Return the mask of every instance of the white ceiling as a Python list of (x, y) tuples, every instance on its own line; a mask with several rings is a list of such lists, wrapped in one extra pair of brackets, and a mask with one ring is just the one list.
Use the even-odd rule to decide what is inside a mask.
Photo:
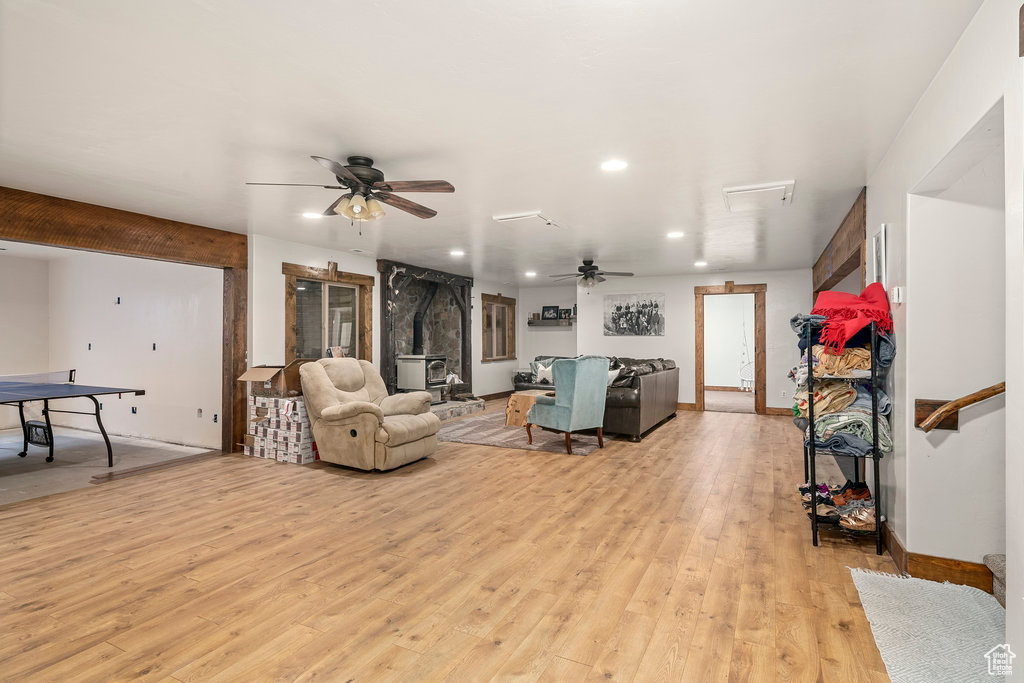
[[(546, 274), (572, 271), (583, 256), (595, 257), (602, 267), (648, 275), (690, 272), (699, 257), (728, 270), (804, 267), (812, 263), (982, 0), (859, 0), (855, 2), (732, 0), (441, 2), (394, 0), (383, 2), (199, 0), (156, 3), (133, 0), (0, 0), (0, 184), (241, 232), (257, 233), (339, 249), (362, 248), (374, 255), (521, 284), (542, 284)], [(245, 181), (331, 183), (331, 175), (308, 158), (312, 154), (341, 159), (350, 154), (371, 155), (390, 180), (446, 179), (457, 187), (455, 195), (405, 195), (438, 210), (439, 216), (424, 221), (391, 208), (385, 220), (364, 226), (362, 238), (343, 218), (309, 220), (299, 214), (324, 209), (339, 193), (327, 189), (246, 187)], [(796, 179), (791, 208), (730, 215), (722, 199), (722, 186)], [(539, 208), (564, 228), (518, 223), (498, 225), (490, 216)], [(627, 159), (630, 168), (613, 174), (598, 170), (601, 160)], [(664, 239), (674, 229), (687, 233), (681, 241)], [(468, 253), (458, 261), (447, 254), (455, 247)], [(541, 273), (535, 281), (521, 277), (527, 269)]]

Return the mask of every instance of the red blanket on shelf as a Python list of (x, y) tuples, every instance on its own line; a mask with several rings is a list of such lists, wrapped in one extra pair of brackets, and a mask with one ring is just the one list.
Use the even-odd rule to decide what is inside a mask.
[(860, 330), (872, 322), (876, 323), (879, 330), (891, 333), (892, 325), (887, 296), (884, 288), (878, 283), (872, 283), (858, 296), (842, 292), (824, 291), (819, 294), (811, 314), (827, 316), (820, 338), (830, 354), (837, 355), (841, 354), (847, 341)]

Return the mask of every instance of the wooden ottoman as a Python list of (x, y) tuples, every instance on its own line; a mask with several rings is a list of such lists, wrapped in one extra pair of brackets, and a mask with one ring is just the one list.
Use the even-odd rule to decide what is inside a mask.
[(529, 410), (534, 404), (537, 396), (544, 395), (554, 395), (554, 391), (540, 390), (527, 390), (513, 393), (509, 398), (506, 408), (506, 426), (513, 426), (524, 427), (527, 423), (527, 415)]

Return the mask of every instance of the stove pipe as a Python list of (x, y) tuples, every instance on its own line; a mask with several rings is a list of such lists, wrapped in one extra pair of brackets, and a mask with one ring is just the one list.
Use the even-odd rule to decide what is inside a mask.
[(423, 341), (423, 318), (438, 290), (438, 283), (432, 282), (426, 292), (424, 298), (418, 307), (413, 319), (413, 355), (420, 355), (424, 354)]

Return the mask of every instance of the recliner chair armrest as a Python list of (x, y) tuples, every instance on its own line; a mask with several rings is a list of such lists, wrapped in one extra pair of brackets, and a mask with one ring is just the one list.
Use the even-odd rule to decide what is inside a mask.
[(350, 418), (365, 413), (373, 413), (381, 423), (384, 417), (382, 410), (374, 403), (362, 401), (350, 401), (331, 405), (323, 410), (320, 417), (322, 420), (334, 422)]
[(384, 416), (408, 414), (420, 414), (429, 412), (432, 399), (430, 392), (424, 391), (415, 391), (387, 396), (381, 399), (379, 404)]

